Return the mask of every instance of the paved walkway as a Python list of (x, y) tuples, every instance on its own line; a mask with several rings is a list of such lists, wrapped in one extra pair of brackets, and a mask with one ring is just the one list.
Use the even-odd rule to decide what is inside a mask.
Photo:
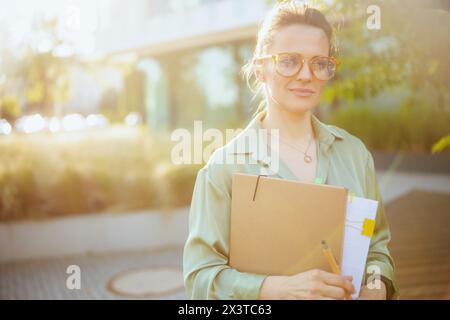
[(396, 264), (396, 274), (400, 291), (401, 299), (450, 299), (450, 194), (415, 190), (391, 202), (386, 206), (386, 210), (391, 229), (392, 239), (390, 246), (390, 250)]
[(415, 189), (418, 189), (426, 191), (450, 193), (450, 174), (442, 174), (413, 172), (400, 172), (378, 171), (378, 177), (380, 190), (384, 202), (387, 203)]
[[(141, 251), (99, 255), (88, 255), (55, 259), (46, 259), (34, 261), (0, 264), (0, 299), (129, 299), (129, 298), (112, 294), (107, 288), (108, 281), (115, 276), (124, 271), (149, 267), (172, 267), (182, 269), (182, 248), (168, 248), (155, 251)], [(66, 286), (67, 277), (66, 270), (69, 265), (78, 265), (81, 270), (81, 289), (68, 290)], [(182, 290), (173, 294), (159, 297), (161, 299), (187, 299), (183, 289)]]

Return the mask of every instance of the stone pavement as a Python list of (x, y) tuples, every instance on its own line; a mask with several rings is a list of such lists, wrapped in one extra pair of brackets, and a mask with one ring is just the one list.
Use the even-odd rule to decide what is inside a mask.
[(396, 266), (396, 275), (401, 299), (450, 299), (450, 193), (444, 193), (414, 190), (387, 204), (386, 211), (391, 231), (392, 239), (390, 243), (390, 250)]
[[(88, 255), (73, 257), (63, 257), (55, 259), (47, 259), (0, 264), (0, 299), (131, 299), (108, 292), (107, 285), (109, 280), (114, 276), (128, 270), (150, 267), (169, 267), (182, 269), (182, 248), (165, 248), (160, 250)], [(69, 265), (78, 265), (81, 270), (81, 289), (68, 290), (66, 286), (67, 277), (66, 270)], [(187, 299), (184, 290), (168, 295), (157, 297), (161, 299)]]

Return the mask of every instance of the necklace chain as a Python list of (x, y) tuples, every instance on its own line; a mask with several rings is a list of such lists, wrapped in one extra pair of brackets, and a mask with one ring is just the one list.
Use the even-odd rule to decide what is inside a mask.
[[(308, 145), (305, 151), (301, 150), (296, 146), (287, 142), (283, 139), (280, 136), (279, 138), (283, 143), (298, 151), (302, 152), (304, 155), (304, 160), (306, 163), (310, 163), (312, 161), (312, 157), (309, 155), (307, 153), (309, 149), (313, 139), (311, 134), (308, 144)], [(269, 131), (268, 133), (270, 135), (271, 135)]]

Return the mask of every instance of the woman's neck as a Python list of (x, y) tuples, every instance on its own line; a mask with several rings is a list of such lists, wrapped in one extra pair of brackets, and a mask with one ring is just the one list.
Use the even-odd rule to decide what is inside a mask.
[(307, 111), (302, 113), (297, 113), (291, 112), (287, 110), (274, 109), (269, 107), (264, 118), (262, 122), (263, 127), (267, 129), (279, 129), (279, 134), (281, 138), (287, 140), (296, 141), (309, 140), (314, 134), (311, 122), (311, 112)]

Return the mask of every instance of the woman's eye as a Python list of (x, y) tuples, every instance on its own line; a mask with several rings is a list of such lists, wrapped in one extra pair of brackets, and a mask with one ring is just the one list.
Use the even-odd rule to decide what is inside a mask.
[(282, 58), (280, 61), (283, 65), (287, 67), (291, 66), (295, 66), (297, 63), (296, 59), (294, 58)]
[(320, 61), (315, 63), (316, 68), (320, 70), (324, 70), (324, 69), (328, 68), (328, 63), (325, 61)]

